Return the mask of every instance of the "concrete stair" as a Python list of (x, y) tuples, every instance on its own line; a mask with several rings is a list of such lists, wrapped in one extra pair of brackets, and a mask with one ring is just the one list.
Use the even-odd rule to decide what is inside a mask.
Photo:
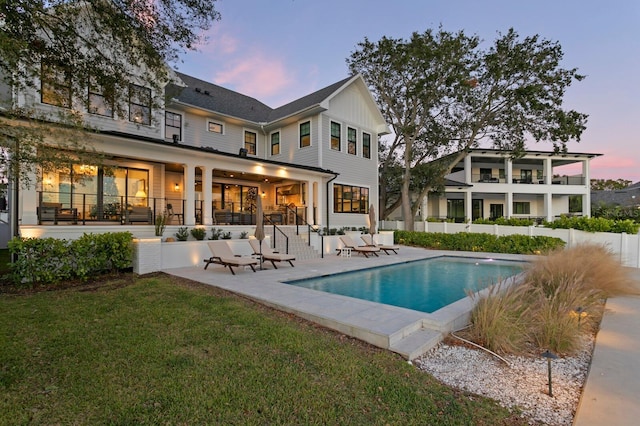
[(399, 354), (409, 360), (412, 360), (422, 355), (434, 347), (443, 340), (443, 333), (426, 328), (421, 328), (392, 343), (389, 348), (390, 350)]
[[(316, 259), (321, 257), (321, 254), (311, 246), (308, 245), (307, 234), (302, 232), (307, 227), (299, 227), (301, 235), (296, 235), (296, 226), (278, 226), (278, 229), (282, 231), (288, 237), (289, 243), (289, 254), (295, 255), (297, 260), (303, 260)], [(271, 237), (272, 241), (275, 239), (275, 250), (285, 253), (286, 248), (286, 239), (281, 232), (276, 231), (274, 238), (273, 230), (273, 226), (265, 226), (265, 234)]]

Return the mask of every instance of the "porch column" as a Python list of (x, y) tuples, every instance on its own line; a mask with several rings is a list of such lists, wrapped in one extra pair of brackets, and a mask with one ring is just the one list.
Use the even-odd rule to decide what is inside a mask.
[(553, 200), (552, 195), (549, 191), (544, 194), (544, 212), (546, 217), (546, 221), (551, 222), (553, 219)]
[(590, 159), (585, 159), (582, 163), (582, 177), (584, 181), (583, 184), (586, 188), (582, 196), (582, 212), (583, 216), (587, 217), (591, 217), (591, 201), (590, 197), (591, 193), (590, 188)]
[(512, 215), (513, 203), (513, 193), (509, 191), (505, 195), (505, 206), (504, 217), (508, 219), (509, 217), (510, 219)]
[(546, 158), (543, 162), (544, 183), (547, 184), (551, 184), (553, 175), (552, 161), (550, 158)]
[(469, 184), (472, 183), (472, 167), (471, 154), (468, 154), (464, 159), (465, 182), (465, 183)]
[[(19, 188), (18, 195), (18, 205), (15, 209), (10, 211), (17, 213), (19, 225), (34, 225), (38, 223), (37, 211), (37, 207), (39, 203), (37, 190), (34, 184), (29, 188)], [(15, 203), (12, 196), (13, 192), (8, 192), (8, 201), (11, 203)], [(36, 174), (31, 174), (32, 182), (38, 182)], [(11, 184), (7, 186), (10, 188)]]
[(464, 204), (465, 212), (465, 222), (472, 220), (472, 193), (469, 189), (469, 191), (465, 192)]
[(313, 225), (314, 223), (313, 210), (314, 190), (314, 186), (312, 181), (305, 181), (306, 191), (306, 197), (304, 201), (306, 206), (306, 220), (308, 224)]
[(213, 220), (212, 218), (213, 214), (212, 207), (212, 174), (213, 170), (209, 167), (201, 166), (202, 178), (202, 186), (203, 200), (202, 213), (201, 211), (203, 222), (202, 222), (205, 226), (209, 226), (213, 224)]
[(185, 179), (184, 186), (185, 205), (184, 216), (184, 226), (195, 226), (195, 171), (196, 167), (189, 164), (184, 164), (183, 166)]
[[(512, 167), (513, 164), (510, 158), (506, 158), (505, 161), (505, 174), (506, 182), (507, 184), (511, 184), (513, 182), (513, 178)], [(510, 208), (508, 211), (510, 212)]]

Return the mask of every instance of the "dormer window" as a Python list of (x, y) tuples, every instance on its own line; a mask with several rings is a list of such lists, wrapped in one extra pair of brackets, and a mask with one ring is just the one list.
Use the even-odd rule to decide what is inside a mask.
[(129, 121), (139, 124), (147, 125), (151, 125), (151, 89), (134, 84), (129, 84)]

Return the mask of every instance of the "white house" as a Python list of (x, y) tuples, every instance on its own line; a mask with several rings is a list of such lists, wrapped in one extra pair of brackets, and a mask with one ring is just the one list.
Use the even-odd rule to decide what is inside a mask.
[[(261, 196), (267, 219), (276, 224), (305, 224), (334, 227), (366, 225), (369, 206), (378, 200), (378, 137), (388, 132), (388, 128), (362, 77), (356, 74), (278, 108), (272, 108), (255, 99), (187, 75), (176, 73), (176, 78), (158, 98), (168, 99), (154, 110), (151, 90), (133, 82), (129, 84), (129, 98), (125, 117), (118, 116), (102, 94), (88, 86), (85, 93), (66, 93), (60, 102), (61, 81), (49, 82), (45, 77), (23, 93), (16, 93), (5, 85), (0, 86), (0, 100), (18, 107), (27, 107), (54, 117), (57, 110), (74, 110), (83, 115), (86, 123), (98, 130), (83, 141), (102, 155), (103, 160), (94, 164), (72, 164), (70, 170), (43, 173), (35, 177), (36, 186), (20, 191), (18, 217), (22, 236), (57, 236), (64, 224), (65, 233), (77, 235), (87, 232), (115, 231), (114, 226), (125, 227), (136, 235), (152, 235), (155, 216), (168, 210), (175, 225), (249, 225), (255, 223), (255, 197)], [(80, 184), (73, 179), (75, 172), (86, 176)], [(72, 99), (89, 97), (89, 107)]]
[[(471, 149), (445, 178), (445, 191), (441, 194), (430, 194), (423, 199), (421, 210), (423, 219), (431, 218), (450, 219), (460, 222), (482, 218), (493, 219), (501, 217), (510, 218), (533, 218), (551, 221), (559, 215), (578, 213), (585, 216), (590, 216), (591, 201), (589, 165), (591, 159), (602, 154), (580, 153), (558, 153), (542, 151), (527, 151), (521, 158), (511, 159), (508, 153), (492, 149)], [(582, 172), (569, 176), (561, 173), (561, 167), (578, 163)], [(576, 196), (580, 199), (578, 211), (571, 211), (569, 199)], [(390, 219), (398, 219), (398, 214)]]

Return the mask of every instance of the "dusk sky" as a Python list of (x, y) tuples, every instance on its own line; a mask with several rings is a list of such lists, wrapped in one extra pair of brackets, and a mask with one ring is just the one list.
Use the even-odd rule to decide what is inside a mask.
[[(640, 79), (637, 75), (640, 70), (640, 0), (541, 0), (529, 2), (505, 0), (329, 0), (219, 0), (215, 3), (223, 18), (208, 33), (209, 41), (196, 52), (187, 54), (177, 67), (180, 71), (255, 98), (272, 107), (277, 107), (349, 76), (346, 60), (364, 37), (376, 42), (383, 36), (407, 39), (413, 31), (421, 32), (441, 26), (450, 33), (462, 30), (490, 43), (512, 26), (522, 38), (537, 34), (545, 39), (559, 42), (564, 52), (563, 68), (577, 68), (579, 73), (588, 76), (584, 81), (573, 83), (565, 98), (565, 108), (589, 114), (587, 128), (579, 143), (571, 142), (568, 149), (573, 152), (604, 154), (591, 162), (591, 178), (640, 180)], [(552, 150), (551, 143), (540, 143), (527, 146), (534, 150)], [(569, 174), (581, 172), (577, 169), (564, 171)]]

